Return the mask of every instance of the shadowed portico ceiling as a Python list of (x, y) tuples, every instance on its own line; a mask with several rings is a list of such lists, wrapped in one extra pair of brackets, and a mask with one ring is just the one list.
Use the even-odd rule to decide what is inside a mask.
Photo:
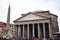
[(48, 19), (48, 17), (40, 15), (35, 14), (35, 13), (30, 12), (24, 15), (25, 16), (20, 17), (12, 22), (23, 21), (32, 20), (43, 19)]

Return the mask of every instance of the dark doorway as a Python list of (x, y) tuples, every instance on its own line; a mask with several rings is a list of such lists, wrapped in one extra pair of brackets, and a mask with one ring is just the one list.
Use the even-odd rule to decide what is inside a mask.
[(49, 37), (49, 24), (47, 23), (45, 23), (45, 33), (47, 40)]
[(40, 24), (41, 36), (43, 39), (43, 23), (40, 23)]
[(25, 27), (24, 32), (24, 37), (27, 38), (27, 24), (24, 24), (24, 29)]
[(35, 37), (39, 38), (38, 37), (38, 24), (34, 24), (34, 27)]
[(33, 36), (31, 35), (33, 35), (32, 30), (32, 24), (29, 24), (29, 37), (31, 40)]
[(21, 29), (21, 38), (23, 35), (23, 25), (20, 25)]

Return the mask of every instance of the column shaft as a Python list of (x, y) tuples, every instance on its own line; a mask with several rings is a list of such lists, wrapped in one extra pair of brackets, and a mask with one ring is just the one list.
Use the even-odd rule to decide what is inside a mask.
[(33, 38), (35, 36), (34, 33), (34, 23), (32, 27), (33, 27)]
[(38, 37), (40, 37), (40, 27), (38, 23)]
[(49, 22), (49, 35), (51, 38), (51, 27)]
[(43, 22), (43, 36), (44, 36), (43, 40), (46, 40), (45, 29), (45, 24)]
[(24, 24), (23, 26), (23, 39), (24, 37)]
[(18, 25), (18, 37), (20, 37), (20, 33), (21, 29), (20, 31), (20, 25)]
[(29, 40), (29, 24), (27, 24), (27, 36)]
[(20, 38), (21, 36), (21, 25), (20, 27)]

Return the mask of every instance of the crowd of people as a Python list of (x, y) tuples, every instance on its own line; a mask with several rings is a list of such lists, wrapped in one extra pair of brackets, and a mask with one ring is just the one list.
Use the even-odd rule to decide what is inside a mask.
[[(16, 37), (14, 37), (9, 39), (4, 38), (0, 38), (0, 40), (42, 40), (44, 39), (35, 37), (32, 39), (27, 39), (26, 37), (26, 39), (19, 37), (14, 38)], [(48, 39), (46, 40), (54, 40), (50, 38)]]

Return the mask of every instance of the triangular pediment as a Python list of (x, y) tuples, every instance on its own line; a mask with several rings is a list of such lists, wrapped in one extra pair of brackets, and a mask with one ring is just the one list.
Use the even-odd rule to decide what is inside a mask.
[(31, 13), (29, 14), (28, 14), (20, 18), (19, 18), (16, 20), (14, 21), (21, 21), (32, 20), (42, 19), (46, 19), (47, 18), (39, 15), (38, 15)]

